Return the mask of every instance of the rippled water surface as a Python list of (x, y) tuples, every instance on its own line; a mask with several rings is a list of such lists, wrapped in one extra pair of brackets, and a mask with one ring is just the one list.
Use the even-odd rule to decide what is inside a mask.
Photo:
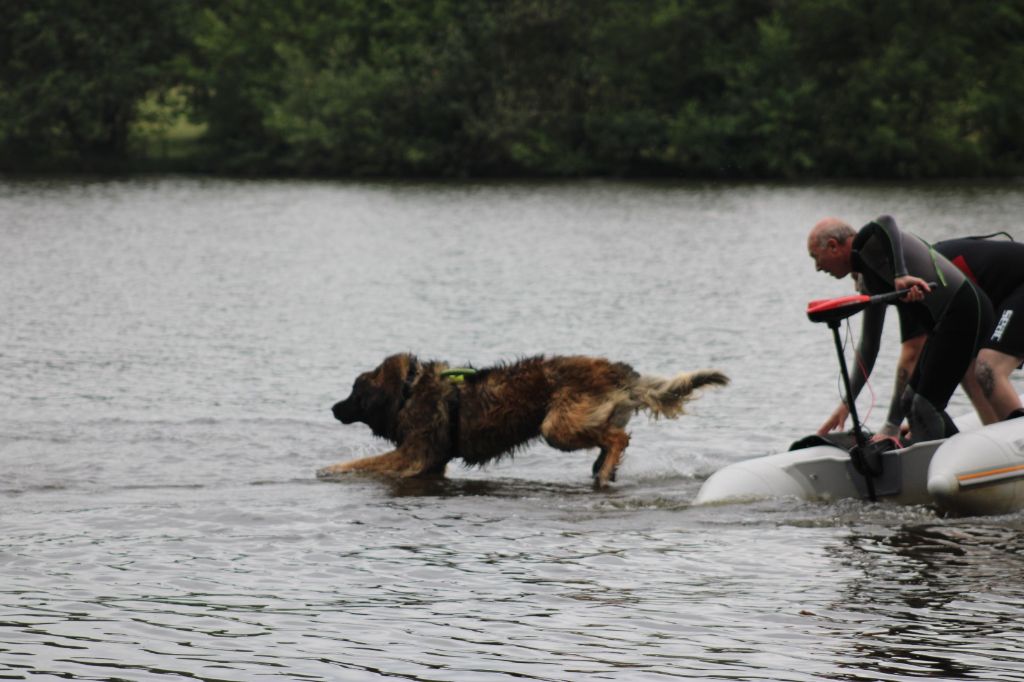
[[(779, 500), (705, 508), (689, 506), (703, 479), (725, 463), (782, 450), (822, 422), (838, 399), (836, 362), (827, 329), (809, 323), (802, 312), (808, 299), (847, 293), (848, 284), (815, 272), (804, 239), (816, 219), (834, 213), (860, 224), (885, 211), (928, 240), (1005, 228), (1023, 238), (1024, 190), (1020, 185), (818, 186), (618, 184), (364, 184), (164, 178), (134, 181), (0, 181), (0, 679), (576, 680), (739, 679), (787, 680), (1024, 679), (1024, 515), (946, 520), (927, 508)], [(680, 421), (634, 420), (628, 455), (611, 490), (595, 493), (588, 480), (593, 453), (561, 454), (539, 444), (482, 470), (452, 465), (444, 482), (315, 481), (316, 467), (385, 449), (364, 426), (334, 423), (329, 411), (358, 374), (396, 350), (477, 366), (539, 353), (603, 354), (655, 375), (716, 366), (734, 378), (728, 389), (706, 393)], [(897, 342), (891, 328), (873, 385), (877, 403), (886, 403)], [(969, 409), (959, 394), (950, 411)]]

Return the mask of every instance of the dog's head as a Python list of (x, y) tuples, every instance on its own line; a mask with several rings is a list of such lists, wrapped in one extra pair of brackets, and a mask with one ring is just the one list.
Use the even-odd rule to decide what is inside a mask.
[(345, 424), (361, 422), (369, 426), (375, 435), (395, 441), (397, 416), (408, 397), (412, 381), (419, 366), (417, 359), (410, 354), (398, 354), (387, 357), (377, 368), (359, 375), (356, 379), (350, 395), (332, 407), (334, 417)]

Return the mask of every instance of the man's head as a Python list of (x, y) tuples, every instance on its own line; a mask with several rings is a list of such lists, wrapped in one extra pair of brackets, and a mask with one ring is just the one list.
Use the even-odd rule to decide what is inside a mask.
[(825, 218), (817, 223), (812, 229), (808, 237), (808, 251), (815, 263), (817, 271), (825, 271), (837, 278), (842, 278), (849, 274), (852, 268), (851, 249), (856, 232), (850, 225), (836, 218)]

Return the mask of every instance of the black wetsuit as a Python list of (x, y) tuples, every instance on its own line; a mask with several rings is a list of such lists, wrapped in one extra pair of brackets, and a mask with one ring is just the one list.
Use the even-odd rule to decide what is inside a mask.
[[(891, 217), (883, 216), (861, 228), (853, 242), (853, 271), (861, 276), (861, 286), (869, 295), (894, 291), (894, 280), (904, 275), (912, 275), (935, 284), (922, 301), (913, 303), (897, 302), (903, 341), (927, 332), (928, 337), (903, 397), (902, 412), (907, 415), (915, 440), (929, 440), (951, 435), (953, 426), (944, 411), (953, 392), (969, 367), (992, 324), (991, 305), (985, 295), (954, 265), (918, 237), (901, 232)], [(868, 368), (873, 365), (881, 333), (884, 308), (866, 321), (864, 337), (874, 336), (873, 343), (862, 344), (863, 361)]]
[(989, 297), (995, 310), (994, 324), (981, 345), (1024, 360), (1024, 243), (1003, 240), (972, 238), (962, 238), (935, 243), (934, 248), (954, 264)]

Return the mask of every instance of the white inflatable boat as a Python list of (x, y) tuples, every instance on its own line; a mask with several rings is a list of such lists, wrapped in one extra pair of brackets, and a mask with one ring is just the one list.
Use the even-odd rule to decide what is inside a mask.
[(1011, 513), (1024, 508), (1024, 417), (960, 432), (949, 439), (919, 443), (906, 448), (881, 453), (875, 466), (865, 474), (857, 469), (848, 451), (834, 445), (822, 444), (734, 463), (719, 470), (705, 481), (693, 503), (698, 504), (733, 502), (772, 497), (794, 496), (806, 499), (828, 501), (846, 498), (874, 499), (902, 504), (935, 506), (943, 512), (959, 515), (985, 515)]
[[(934, 506), (944, 512), (956, 515), (986, 515), (1010, 513), (1024, 509), (1024, 417), (984, 426), (971, 414), (955, 420), (960, 433), (946, 439), (919, 443), (902, 449), (879, 452), (868, 446), (857, 418), (855, 406), (851, 406), (854, 429), (849, 439), (858, 441), (840, 446), (812, 437), (798, 443), (788, 452), (750, 459), (727, 466), (707, 478), (693, 503), (709, 504), (788, 496), (828, 501), (846, 498), (886, 500), (901, 504)], [(906, 292), (896, 292), (875, 297), (855, 296), (811, 303), (807, 314), (814, 322), (827, 322), (832, 329), (849, 403), (850, 394), (848, 373), (838, 333), (839, 321), (873, 304), (890, 302)]]

